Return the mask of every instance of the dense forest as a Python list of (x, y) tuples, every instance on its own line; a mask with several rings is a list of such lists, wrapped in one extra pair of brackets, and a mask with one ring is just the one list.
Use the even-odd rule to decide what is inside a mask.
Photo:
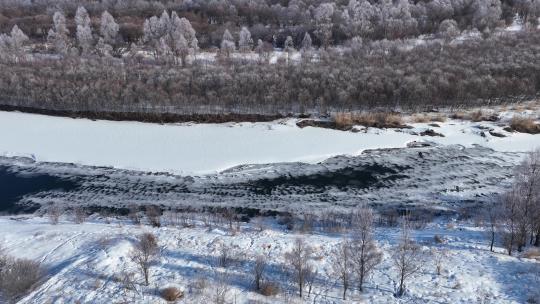
[[(440, 106), (466, 106), (535, 97), (540, 90), (540, 32), (538, 28), (540, 0), (378, 0), (325, 1), (321, 0), (264, 0), (88, 1), (37, 0), (33, 1), (0, 0), (0, 49), (0, 102), (2, 106), (24, 107), (63, 111), (204, 114), (236, 113), (273, 115), (277, 114), (324, 113), (337, 110), (428, 108)], [(519, 30), (505, 30), (510, 24), (517, 25)]]

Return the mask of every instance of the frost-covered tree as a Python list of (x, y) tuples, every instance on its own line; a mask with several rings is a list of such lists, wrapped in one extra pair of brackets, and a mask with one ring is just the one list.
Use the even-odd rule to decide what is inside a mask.
[(302, 298), (304, 288), (308, 280), (308, 276), (313, 273), (313, 267), (311, 263), (311, 259), (313, 258), (313, 248), (307, 244), (304, 239), (296, 239), (293, 246), (291, 250), (285, 253), (285, 259), (288, 263), (290, 268), (291, 274), (298, 286), (299, 290), (299, 296)]
[(292, 37), (288, 35), (284, 43), (284, 51), (288, 52), (289, 53), (294, 51), (295, 50), (294, 46), (294, 42)]
[(534, 244), (538, 242), (539, 223), (540, 207), (540, 149), (539, 149), (528, 154), (524, 160), (517, 168), (515, 175), (514, 183), (519, 192), (517, 227), (517, 234), (516, 243), (518, 251), (522, 251), (527, 243)]
[(102, 37), (100, 37), (96, 45), (96, 50), (100, 56), (105, 57), (111, 57), (113, 52), (113, 47), (107, 43), (105, 41)]
[(143, 42), (150, 44), (154, 50), (155, 56), (169, 56), (173, 55), (177, 56), (181, 54), (183, 55), (183, 63), (187, 54), (195, 52), (198, 48), (198, 40), (196, 36), (196, 33), (191, 24), (186, 18), (180, 18), (174, 11), (170, 17), (165, 10), (159, 18), (154, 16), (144, 22), (143, 29)]
[(5, 60), (9, 60), (11, 56), (11, 51), (10, 47), (11, 43), (11, 37), (8, 35), (4, 34), (0, 34), (0, 60), (4, 61)]
[(352, 250), (351, 258), (354, 271), (356, 274), (359, 290), (363, 291), (364, 284), (366, 279), (374, 269), (382, 260), (382, 252), (378, 249), (373, 236), (373, 226), (374, 218), (373, 211), (368, 208), (361, 208), (355, 215), (354, 220), (354, 224), (351, 244)]
[(411, 10), (411, 5), (408, 0), (398, 0), (395, 2), (391, 0), (382, 0), (379, 17), (380, 25), (382, 28), (384, 37), (390, 39), (395, 39), (407, 37), (417, 32), (418, 21), (412, 17)]
[(339, 244), (338, 244), (332, 252), (331, 257), (331, 272), (332, 276), (338, 278), (342, 284), (343, 288), (342, 298), (346, 301), (346, 295), (351, 283), (353, 276), (353, 266), (351, 257), (352, 253), (352, 248), (348, 242), (344, 242)]
[(229, 58), (232, 53), (236, 50), (236, 48), (233, 36), (231, 34), (228, 29), (226, 29), (223, 35), (220, 51), (222, 56)]
[(309, 52), (312, 51), (312, 40), (310, 34), (306, 32), (302, 41), (301, 46), (301, 51), (305, 53), (305, 52)]
[(108, 11), (104, 11), (101, 16), (100, 25), (100, 33), (105, 43), (112, 45), (116, 45), (118, 38), (119, 26), (116, 22), (114, 18)]
[[(143, 56), (141, 54), (142, 49), (141, 45), (140, 45), (136, 43), (131, 43), (130, 46), (128, 54), (128, 58), (133, 61), (138, 63), (142, 60)], [(134, 218), (138, 215), (137, 214), (135, 211), (131, 213), (133, 219)]]
[(0, 59), (5, 60), (9, 60), (14, 59), (17, 61), (24, 56), (24, 45), (29, 39), (27, 35), (16, 25), (14, 25), (9, 35), (5, 34), (0, 34)]
[(83, 54), (85, 55), (89, 54), (93, 45), (93, 39), (91, 27), (91, 20), (89, 15), (87, 11), (83, 6), (78, 6), (75, 17), (76, 30), (76, 34), (78, 45)]
[(172, 35), (174, 44), (173, 47), (176, 56), (180, 56), (182, 65), (185, 65), (187, 56), (190, 54), (191, 47), (190, 49), (188, 42), (178, 28)]
[(23, 47), (25, 43), (29, 41), (29, 39), (27, 35), (16, 25), (14, 25), (10, 33), (11, 39), (11, 47), (14, 53), (18, 56), (24, 52)]
[(453, 2), (457, 1), (447, 0), (433, 0), (426, 4), (427, 8), (426, 15), (429, 15), (430, 18), (434, 20), (443, 20), (451, 18), (455, 12)]
[(154, 52), (154, 57), (158, 58), (159, 54), (159, 50), (161, 46), (160, 40), (167, 32), (167, 25), (164, 25), (160, 18), (156, 17), (155, 15), (150, 18), (145, 20), (143, 27), (143, 42), (150, 45)]
[(90, 25), (91, 21), (90, 17), (87, 11), (84, 6), (79, 6), (76, 11), (75, 18), (74, 16), (75, 25), (77, 26), (81, 25), (85, 26)]
[(460, 32), (458, 25), (456, 21), (452, 19), (447, 19), (442, 22), (441, 23), (439, 27), (439, 35), (444, 39), (448, 41), (449, 41), (459, 36)]
[(255, 51), (258, 55), (259, 61), (260, 63), (264, 62), (268, 62), (271, 56), (271, 53), (273, 49), (271, 44), (266, 42), (263, 42), (260, 38), (257, 42), (257, 47), (256, 45)]
[(400, 297), (404, 294), (407, 280), (422, 269), (425, 262), (425, 257), (421, 247), (411, 238), (411, 231), (410, 222), (405, 217), (402, 226), (400, 240), (394, 251), (392, 258), (398, 275), (398, 285), (396, 293), (396, 296)]
[(520, 16), (523, 21), (524, 26), (528, 27), (530, 23), (530, 25), (534, 26), (538, 25), (538, 19), (540, 16), (540, 0), (513, 0), (516, 10), (517, 14)]
[(253, 39), (251, 38), (251, 34), (249, 30), (245, 27), (242, 27), (242, 28), (239, 35), (239, 47), (240, 51), (245, 52), (250, 52), (253, 46)]
[(314, 12), (314, 16), (316, 27), (315, 33), (321, 42), (324, 48), (328, 47), (330, 45), (332, 38), (332, 29), (333, 25), (332, 18), (334, 14), (335, 4), (326, 2), (321, 4), (316, 8)]
[(53, 16), (53, 28), (49, 30), (47, 39), (49, 43), (51, 43), (56, 51), (60, 54), (65, 55), (69, 52), (69, 40), (68, 38), (69, 30), (67, 29), (65, 16), (62, 12), (56, 11)]
[(366, 0), (350, 0), (347, 6), (344, 10), (342, 16), (345, 22), (345, 26), (344, 30), (351, 36), (357, 36), (366, 37), (372, 34), (374, 30), (374, 26), (372, 21), (377, 19), (378, 14), (377, 7)]
[(179, 18), (174, 11), (171, 18), (171, 23), (173, 24), (171, 32), (178, 30), (184, 37), (188, 43), (188, 46), (192, 49), (196, 51), (198, 48), (198, 40), (196, 36), (196, 32), (187, 18)]
[(473, 2), (473, 16), (472, 23), (474, 27), (481, 31), (488, 29), (492, 29), (496, 26), (500, 19), (502, 13), (501, 2), (500, 0), (477, 0)]
[(158, 257), (160, 252), (158, 244), (158, 240), (156, 236), (150, 233), (142, 233), (137, 239), (130, 253), (130, 258), (136, 265), (139, 269), (145, 281), (145, 285), (149, 286), (150, 274), (150, 268), (152, 264)]

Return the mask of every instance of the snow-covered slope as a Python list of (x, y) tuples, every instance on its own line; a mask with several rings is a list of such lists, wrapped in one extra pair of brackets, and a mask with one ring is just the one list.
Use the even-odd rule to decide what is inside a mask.
[[(367, 281), (365, 292), (361, 295), (353, 285), (346, 301), (341, 301), (341, 285), (336, 277), (331, 275), (330, 264), (331, 252), (345, 235), (323, 233), (301, 234), (286, 231), (277, 226), (261, 232), (248, 225), (242, 225), (240, 232), (230, 235), (224, 227), (203, 228), (202, 223), (193, 228), (135, 226), (125, 221), (115, 220), (109, 224), (95, 220), (78, 225), (63, 221), (58, 225), (52, 225), (42, 218), (14, 218), (0, 217), (0, 243), (10, 255), (35, 259), (42, 262), (50, 270), (45, 283), (19, 303), (166, 303), (159, 296), (159, 289), (169, 286), (176, 286), (185, 292), (185, 298), (178, 303), (212, 303), (216, 288), (220, 283), (216, 272), (225, 270), (214, 265), (223, 243), (237, 260), (228, 267), (225, 283), (228, 288), (227, 303), (300, 303), (295, 286), (288, 275), (283, 254), (289, 250), (297, 237), (304, 237), (308, 244), (314, 247), (318, 258), (312, 261), (318, 272), (311, 295), (303, 303), (524, 303), (533, 295), (539, 283), (535, 268), (538, 263), (533, 260), (505, 256), (501, 247), (496, 249), (497, 253), (490, 253), (482, 231), (469, 225), (457, 225), (453, 228), (444, 224), (433, 224), (422, 230), (415, 231), (413, 235), (417, 241), (424, 244), (423, 250), (429, 251), (435, 248), (449, 251), (443, 262), (441, 275), (436, 275), (432, 257), (426, 260), (423, 270), (407, 281), (407, 294), (402, 298), (394, 298), (397, 276), (391, 259), (392, 247), (397, 243), (398, 231), (392, 228), (377, 228), (376, 238), (384, 253), (384, 259)], [(152, 266), (149, 287), (141, 285), (142, 278), (129, 258), (129, 252), (136, 235), (143, 232), (154, 232), (158, 238), (163, 256)], [(252, 290), (252, 270), (254, 257), (263, 252), (270, 257), (265, 278), (280, 285), (281, 293), (275, 297), (264, 297)], [(126, 273), (133, 273), (134, 289), (123, 281)], [(447, 241), (442, 244), (433, 243), (434, 234)]]

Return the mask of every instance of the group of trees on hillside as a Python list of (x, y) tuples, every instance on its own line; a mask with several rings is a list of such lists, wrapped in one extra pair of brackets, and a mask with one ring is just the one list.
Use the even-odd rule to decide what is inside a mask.
[[(0, 31), (6, 32), (17, 23), (31, 38), (46, 38), (48, 29), (53, 25), (53, 8), (62, 10), (69, 19), (76, 16), (80, 6), (85, 6), (92, 17), (89, 21), (98, 27), (101, 21), (99, 17), (107, 10), (118, 20), (120, 38), (128, 45), (144, 37), (143, 23), (147, 19), (159, 15), (164, 11), (174, 11), (191, 21), (198, 33), (199, 44), (202, 48), (219, 47), (224, 31), (228, 29), (238, 34), (243, 26), (248, 28), (252, 34), (254, 41), (274, 42), (275, 46), (283, 47), (288, 36), (292, 37), (295, 45), (299, 45), (306, 32), (311, 35), (316, 45), (340, 44), (355, 37), (366, 39), (396, 39), (438, 32), (441, 26), (450, 24), (460, 30), (476, 28), (480, 31), (488, 31), (499, 25), (511, 23), (515, 16), (519, 15), (525, 25), (536, 25), (540, 14), (540, 0), (425, 0), (421, 1), (403, 0), (352, 0), (338, 1), (316, 0), (186, 0), (167, 1), (149, 0), (129, 1), (125, 0), (96, 2), (87, 0), (69, 1), (51, 0), (25, 1), (4, 0), (0, 2)], [(70, 19), (66, 27), (73, 35), (80, 25)]]
[(144, 61), (136, 56), (127, 56), (122, 60), (108, 57), (89, 60), (78, 57), (67, 57), (63, 60), (52, 59), (0, 62), (3, 72), (0, 76), (0, 100), (2, 104), (55, 110), (101, 112), (177, 113), (182, 114), (211, 113), (256, 113), (260, 114), (326, 112), (334, 110), (360, 110), (370, 108), (394, 109), (401, 108), (426, 108), (440, 106), (476, 105), (480, 103), (535, 96), (540, 91), (540, 76), (539, 57), (540, 33), (518, 33), (474, 39), (461, 44), (430, 43), (414, 47), (411, 51), (403, 42), (380, 41), (361, 43), (343, 52), (321, 51), (318, 61), (301, 61), (295, 64), (287, 63), (268, 64), (232, 58), (227, 64), (207, 64), (195, 62), (188, 67)]
[[(41, 36), (23, 22), (19, 22), (0, 35), (0, 64), (5, 72), (0, 77), (0, 102), (5, 106), (27, 107), (61, 111), (203, 114), (235, 113), (280, 114), (350, 110), (378, 107), (388, 109), (472, 104), (479, 101), (488, 102), (536, 96), (540, 89), (537, 48), (540, 35), (533, 27), (538, 20), (540, 0), (482, 1), (433, 0), (429, 1), (386, 0), (314, 1), (248, 1), (238, 0), (146, 2), (142, 0), (127, 8), (121, 1), (95, 3), (81, 0), (67, 3), (59, 0), (47, 28), (41, 28)], [(26, 2), (1, 0), (0, 14), (20, 21), (36, 12), (38, 8), (57, 0)], [(505, 22), (517, 15), (531, 30), (514, 33), (491, 30)], [(138, 35), (126, 35), (123, 26), (132, 17), (137, 19)], [(209, 47), (219, 49), (217, 61), (209, 63), (207, 58), (198, 54)], [(424, 33), (438, 33), (421, 44), (407, 38)], [(286, 57), (271, 61), (275, 47), (282, 47)], [(461, 40), (452, 41), (465, 29), (477, 31)], [(302, 52), (299, 60), (290, 59), (296, 50)]]

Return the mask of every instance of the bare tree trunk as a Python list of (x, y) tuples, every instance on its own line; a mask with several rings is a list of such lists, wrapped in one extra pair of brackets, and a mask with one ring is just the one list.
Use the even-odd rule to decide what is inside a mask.
[(491, 232), (490, 250), (492, 252), (493, 252), (493, 248), (495, 239), (495, 233), (493, 229)]
[(405, 273), (403, 272), (402, 271), (400, 278), (400, 283), (399, 287), (398, 294), (399, 297), (403, 295), (404, 291), (404, 277)]

